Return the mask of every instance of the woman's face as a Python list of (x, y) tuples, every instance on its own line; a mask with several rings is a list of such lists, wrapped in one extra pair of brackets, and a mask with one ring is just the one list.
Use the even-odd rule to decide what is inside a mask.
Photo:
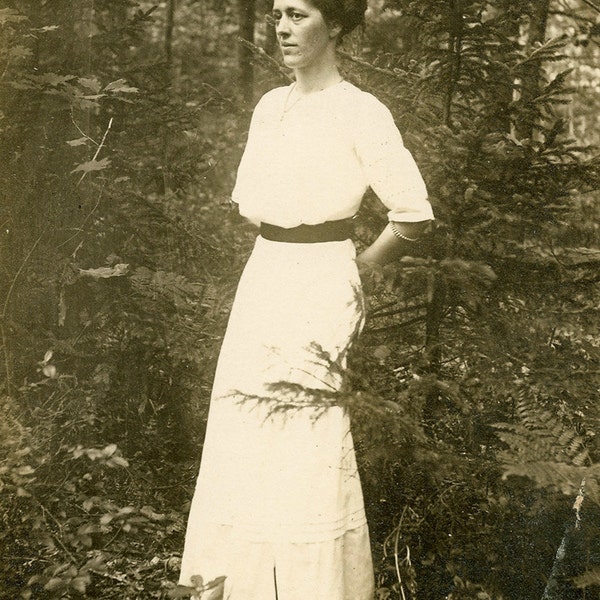
[(325, 59), (329, 60), (331, 54), (328, 50), (335, 47), (335, 38), (339, 32), (339, 28), (326, 23), (320, 10), (313, 5), (309, 0), (274, 0), (273, 15), (278, 39), (286, 66), (293, 69), (303, 69), (314, 66)]

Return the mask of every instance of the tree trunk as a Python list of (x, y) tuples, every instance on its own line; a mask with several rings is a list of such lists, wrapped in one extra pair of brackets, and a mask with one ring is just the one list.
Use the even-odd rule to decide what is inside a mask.
[(425, 348), (426, 356), (430, 373), (438, 373), (441, 367), (442, 355), (442, 349), (440, 331), (446, 305), (446, 286), (445, 282), (441, 276), (434, 277), (430, 285), (432, 286), (431, 297), (427, 311), (426, 324), (426, 337)]
[(463, 15), (462, 11), (461, 0), (454, 0), (452, 3), (453, 17), (449, 43), (449, 50), (452, 54), (449, 81), (444, 104), (444, 111), (443, 120), (447, 127), (452, 127), (452, 111), (453, 101), (461, 74), (462, 64), (463, 24)]
[[(239, 51), (240, 84), (243, 95), (246, 101), (252, 101), (254, 78), (252, 60), (252, 51), (245, 45), (241, 44)], [(239, 30), (241, 39), (254, 44), (255, 10), (255, 0), (239, 0)]]
[[(0, 251), (2, 265), (0, 273), (0, 388), (5, 378), (5, 391), (9, 396), (14, 393), (31, 367), (31, 355), (27, 353), (27, 346), (32, 345), (35, 331), (50, 331), (55, 323), (57, 300), (50, 282), (60, 268), (60, 253), (56, 250), (69, 232), (79, 225), (80, 199), (72, 190), (72, 158), (64, 149), (67, 132), (72, 130), (71, 114), (50, 96), (15, 90), (3, 106), (11, 125), (2, 129), (6, 140), (0, 152), (4, 188), (0, 197), (3, 233)], [(53, 36), (40, 35), (35, 44), (30, 66), (31, 73), (80, 73), (89, 74), (88, 44), (86, 33), (93, 14), (92, 0), (76, 3), (71, 0), (58, 0), (50, 6), (22, 3), (21, 7), (30, 28), (40, 28), (53, 23), (61, 24)], [(33, 269), (38, 262), (43, 256), (47, 265), (42, 273)], [(34, 298), (41, 298), (40, 289), (44, 289), (43, 300), (33, 311)], [(84, 46), (79, 40), (86, 37)]]
[[(486, 13), (489, 18), (493, 18), (502, 34), (502, 41), (498, 49), (498, 56), (504, 54), (511, 56), (517, 50), (520, 36), (520, 25), (523, 9), (519, 3), (515, 3), (514, 0), (500, 0), (496, 5), (488, 7)], [(498, 84), (495, 96), (495, 104), (490, 119), (490, 131), (500, 130), (509, 133), (513, 133), (513, 124), (511, 116), (511, 107), (515, 99), (515, 84), (514, 75), (510, 72), (496, 72)]]
[(168, 0), (167, 5), (165, 36), (164, 43), (167, 66), (170, 67), (172, 63), (172, 53), (173, 31), (174, 27), (175, 5), (175, 0)]
[[(264, 48), (263, 48), (268, 55), (273, 56), (275, 53), (277, 46), (277, 41), (276, 30), (273, 25), (267, 25), (266, 28), (265, 35)], [(272, 0), (265, 0), (264, 5), (265, 14), (270, 14), (272, 10), (273, 2)]]
[[(536, 116), (533, 101), (539, 96), (542, 65), (540, 62), (530, 62), (524, 66), (521, 81), (520, 100), (525, 109), (523, 117), (517, 125), (516, 135), (520, 138), (530, 138), (534, 135)], [(546, 31), (549, 9), (549, 0), (532, 0), (531, 9), (525, 43), (525, 48), (530, 52), (534, 49), (536, 44), (545, 43)]]
[[(591, 565), (586, 565), (586, 555), (589, 551), (586, 547), (585, 535), (582, 525), (582, 506), (584, 498), (585, 480), (583, 480), (573, 508), (576, 514), (575, 523), (567, 526), (560, 545), (555, 556), (554, 563), (541, 600), (574, 600), (586, 597), (572, 583), (573, 576), (581, 575)], [(589, 529), (589, 525), (585, 523), (585, 528)]]

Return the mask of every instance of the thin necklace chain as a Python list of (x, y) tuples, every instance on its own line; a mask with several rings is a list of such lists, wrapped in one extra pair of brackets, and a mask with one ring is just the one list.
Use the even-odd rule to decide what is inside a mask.
[[(296, 92), (297, 86), (297, 82), (294, 81), (291, 85), (286, 96), (282, 112), (282, 120), (286, 114), (304, 98), (311, 95), (317, 92), (313, 92), (306, 94)], [(338, 81), (331, 85), (316, 91), (322, 91), (339, 84), (345, 80), (341, 77)], [(296, 97), (291, 101), (294, 95), (294, 91)]]
[[(297, 92), (297, 86), (296, 82), (293, 82), (289, 89), (285, 99), (283, 110), (284, 114), (288, 113), (292, 108), (306, 96), (306, 94), (302, 94)], [(293, 95), (295, 95), (295, 97), (292, 102)]]

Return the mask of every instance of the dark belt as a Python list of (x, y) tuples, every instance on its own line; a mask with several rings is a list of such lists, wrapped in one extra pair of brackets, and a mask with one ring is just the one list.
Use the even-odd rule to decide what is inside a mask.
[(263, 222), (260, 226), (260, 233), (263, 238), (272, 241), (294, 243), (313, 243), (333, 241), (342, 241), (350, 238), (353, 230), (352, 225), (352, 218), (333, 221), (328, 221), (314, 225), (302, 224), (296, 227), (290, 228), (285, 228)]

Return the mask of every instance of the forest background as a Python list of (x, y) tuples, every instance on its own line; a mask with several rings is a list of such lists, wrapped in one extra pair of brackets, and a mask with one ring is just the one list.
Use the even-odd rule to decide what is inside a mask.
[[(229, 198), (253, 105), (262, 92), (290, 80), (277, 55), (274, 33), (263, 18), (271, 9), (264, 0), (8, 0), (0, 11), (0, 405), (0, 598), (185, 598), (192, 591), (175, 587), (186, 519), (199, 461), (212, 374), (236, 283), (256, 232), (230, 209)], [(425, 248), (374, 275), (367, 327), (354, 350), (344, 399), (351, 413), (377, 569), (377, 599), (560, 599), (600, 597), (600, 403), (598, 172), (600, 57), (600, 7), (595, 0), (372, 0), (364, 29), (348, 38), (339, 57), (345, 78), (383, 99), (392, 112), (425, 177), (437, 217), (437, 228)], [(366, 245), (385, 220), (384, 209), (369, 195), (356, 222), (357, 245)]]

